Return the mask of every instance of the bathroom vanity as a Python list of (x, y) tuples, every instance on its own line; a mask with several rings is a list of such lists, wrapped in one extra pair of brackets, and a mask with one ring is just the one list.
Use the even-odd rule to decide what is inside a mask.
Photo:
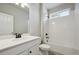
[(39, 51), (39, 46), (40, 42), (41, 42), (39, 37), (33, 36), (25, 36), (21, 38), (14, 38), (8, 39), (0, 40), (0, 55), (39, 55), (40, 54)]

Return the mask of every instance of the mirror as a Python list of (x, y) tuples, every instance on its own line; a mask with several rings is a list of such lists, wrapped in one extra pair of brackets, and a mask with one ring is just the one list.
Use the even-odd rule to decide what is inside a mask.
[(0, 3), (0, 35), (2, 35), (3, 33), (3, 35), (7, 34), (16, 33), (28, 33), (28, 28), (29, 14), (29, 9), (26, 5), (28, 4), (16, 3)]

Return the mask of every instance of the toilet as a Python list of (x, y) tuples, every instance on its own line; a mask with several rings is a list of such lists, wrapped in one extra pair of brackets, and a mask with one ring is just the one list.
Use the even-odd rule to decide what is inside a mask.
[(46, 55), (48, 55), (48, 51), (49, 51), (51, 47), (45, 39), (44, 42), (44, 43), (39, 45), (39, 48), (41, 52), (41, 54)]

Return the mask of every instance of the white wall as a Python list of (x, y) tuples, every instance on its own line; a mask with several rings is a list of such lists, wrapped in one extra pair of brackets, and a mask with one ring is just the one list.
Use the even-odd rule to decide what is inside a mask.
[(32, 35), (36, 36), (40, 36), (40, 30), (41, 32), (40, 24), (41, 26), (40, 21), (40, 4), (34, 3), (30, 3), (29, 6), (29, 33)]
[(75, 15), (76, 25), (76, 35), (75, 44), (75, 48), (79, 50), (79, 4), (75, 4), (75, 13), (74, 11)]
[[(75, 21), (74, 16), (74, 11), (71, 11), (70, 15), (68, 16), (60, 17), (53, 19), (49, 19), (49, 33), (50, 39), (49, 40), (49, 44), (60, 46), (70, 48), (74, 48), (75, 46), (75, 41), (74, 43), (75, 39), (75, 30), (76, 32), (75, 27), (75, 23), (74, 19)], [(53, 24), (54, 23), (56, 24)]]
[[(73, 9), (74, 6), (74, 10), (72, 10), (72, 11), (70, 16), (59, 18), (54, 19), (53, 21), (51, 19), (50, 23), (51, 27), (50, 25), (50, 31), (51, 34), (50, 33), (51, 37), (49, 43), (52, 44), (52, 48), (53, 46), (52, 50), (55, 51), (53, 50), (60, 52), (60, 53), (69, 54), (79, 54), (79, 4), (78, 3), (74, 4), (69, 4), (70, 5), (70, 6), (68, 6), (68, 4), (67, 4), (67, 7), (65, 3), (65, 7), (63, 8), (64, 4), (62, 7), (61, 5), (61, 8), (57, 6), (60, 11), (62, 9), (70, 7), (71, 6), (71, 8)], [(44, 35), (45, 32), (47, 32), (46, 26), (48, 26), (47, 23), (47, 21), (43, 21), (43, 20), (47, 20), (46, 19), (45, 15), (47, 15), (47, 10), (46, 12), (47, 8), (46, 10), (44, 4), (42, 8), (43, 8), (42, 14), (43, 12), (42, 16), (41, 20), (42, 19), (42, 23), (41, 21), (42, 25), (42, 30), (41, 34)], [(57, 11), (55, 8), (56, 8), (55, 6), (54, 10), (53, 7), (51, 11), (50, 9), (50, 13), (55, 12), (53, 11)], [(53, 25), (52, 22), (55, 22), (57, 23)], [(45, 36), (44, 37), (42, 36), (44, 40)], [(53, 29), (53, 32), (51, 32), (52, 31)]]
[(41, 38), (45, 43), (46, 41), (45, 33), (48, 33), (48, 12), (46, 6), (46, 4), (41, 4)]
[(28, 31), (28, 11), (26, 9), (26, 11), (13, 5), (6, 3), (0, 3), (0, 12), (1, 12), (12, 15), (13, 17), (14, 15), (14, 32), (16, 32), (27, 33)]
[[(68, 4), (64, 4), (66, 5), (64, 7), (64, 5), (60, 7), (62, 8), (59, 7), (56, 9), (55, 10), (56, 6), (53, 10), (53, 7), (50, 11), (50, 13), (52, 13), (58, 10), (61, 10), (65, 8), (71, 7), (72, 10), (69, 16), (62, 17), (53, 19), (49, 21), (50, 25), (49, 23), (50, 26), (49, 27), (50, 31), (49, 29), (49, 34), (50, 38), (49, 36), (50, 40), (49, 38), (49, 44), (51, 44), (53, 48), (52, 49), (53, 52), (55, 49), (56, 53), (57, 51), (61, 53), (68, 54), (79, 54), (79, 4), (69, 4), (69, 7)], [(44, 31), (43, 32), (47, 31), (45, 30), (44, 29), (47, 29), (44, 27), (48, 26), (46, 22), (45, 21), (43, 22), (44, 30), (43, 28)], [(52, 24), (52, 22), (55, 22), (55, 24)], [(44, 9), (43, 13), (45, 11)], [(45, 15), (42, 16), (45, 17)], [(47, 26), (44, 26), (45, 25)], [(77, 50), (74, 50), (75, 49)]]
[[(50, 14), (54, 12), (55, 10), (56, 11), (60, 10), (58, 11), (63, 10), (63, 6), (65, 10), (65, 8), (71, 8), (70, 15), (62, 17), (54, 18), (55, 19), (51, 18), (53, 19), (49, 19), (49, 24), (50, 22), (49, 27), (49, 34), (50, 38), (49, 43), (53, 45), (61, 46), (62, 47), (71, 48), (75, 49), (75, 45), (76, 35), (76, 28), (75, 15), (74, 13), (75, 9), (74, 11), (75, 5), (73, 4), (67, 4), (63, 5), (62, 7), (62, 5), (50, 10), (50, 11), (54, 11), (53, 12), (50, 12)], [(54, 22), (56, 24), (51, 24)]]

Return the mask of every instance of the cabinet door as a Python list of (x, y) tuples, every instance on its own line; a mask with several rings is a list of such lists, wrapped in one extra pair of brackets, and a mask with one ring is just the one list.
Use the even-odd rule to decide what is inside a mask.
[(30, 48), (28, 54), (31, 55), (39, 55), (40, 54), (39, 49), (39, 45), (38, 44)]

